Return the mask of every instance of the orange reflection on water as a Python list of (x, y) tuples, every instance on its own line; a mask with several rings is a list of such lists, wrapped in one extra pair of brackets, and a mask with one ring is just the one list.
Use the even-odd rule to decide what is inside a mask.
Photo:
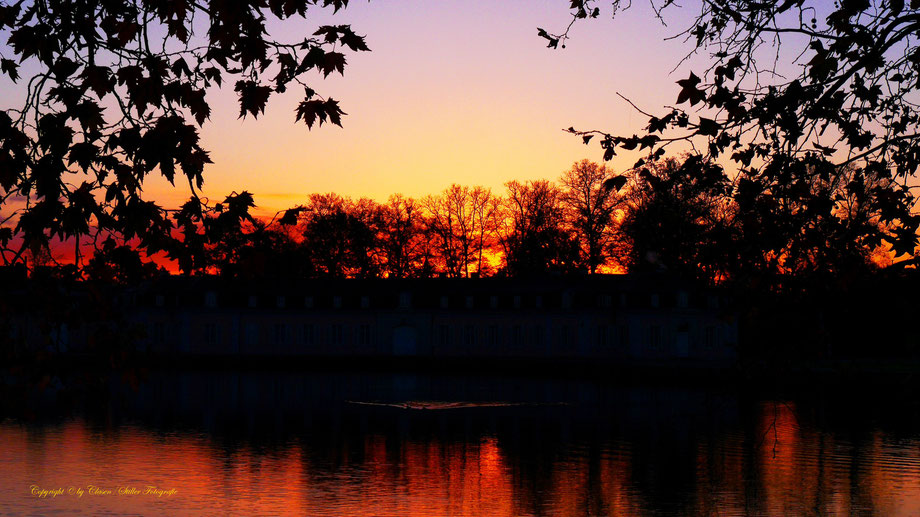
[(761, 415), (758, 430), (759, 447), (757, 453), (761, 475), (761, 486), (768, 515), (792, 515), (801, 513), (803, 509), (799, 507), (800, 497), (805, 496), (811, 492), (810, 482), (811, 476), (803, 470), (803, 465), (795, 460), (800, 456), (801, 440), (793, 407), (789, 403), (779, 402), (769, 402), (761, 405)]
[(570, 460), (557, 462), (552, 474), (551, 491), (548, 498), (547, 513), (553, 515), (636, 515), (642, 513), (642, 505), (631, 486), (630, 476), (632, 469), (628, 452), (618, 450), (602, 455), (595, 465), (591, 462)]
[[(772, 402), (761, 405), (758, 437), (763, 439), (758, 449), (757, 464), (760, 506), (755, 513), (769, 515), (813, 514), (826, 515), (863, 514), (920, 516), (920, 444), (914, 439), (898, 441), (876, 430), (868, 444), (860, 440), (852, 443), (833, 434), (818, 432), (798, 422), (795, 404), (784, 402)], [(738, 474), (727, 473), (726, 479), (742, 479)]]
[[(158, 435), (127, 426), (116, 430), (96, 431), (73, 422), (63, 426), (41, 430), (32, 430), (10, 426), (0, 426), (0, 440), (4, 445), (0, 458), (0, 463), (9, 467), (5, 469), (8, 494), (0, 494), (0, 499), (21, 506), (12, 508), (14, 514), (25, 510), (36, 511), (100, 514), (108, 512), (123, 513), (190, 515), (269, 512), (279, 514), (290, 514), (292, 506), (298, 507), (300, 463), (288, 460), (291, 450), (274, 455), (261, 455), (245, 449), (225, 453), (200, 436)], [(50, 489), (63, 488), (66, 495), (51, 498), (32, 497), (29, 488), (33, 486)], [(147, 492), (147, 487), (177, 491), (174, 495), (155, 495)], [(133, 494), (120, 492), (132, 488), (138, 491)]]
[[(637, 480), (636, 473), (650, 472), (648, 451), (636, 448), (640, 442), (555, 448), (544, 453), (488, 434), (472, 439), (410, 438), (405, 434), (354, 434), (324, 442), (305, 437), (266, 447), (194, 433), (165, 433), (129, 426), (100, 429), (73, 422), (62, 425), (34, 427), (0, 424), (0, 466), (4, 466), (4, 482), (0, 484), (0, 511), (13, 513), (126, 513), (182, 515), (485, 515), (492, 517), (528, 514), (577, 515), (635, 515), (661, 511), (655, 499), (676, 488), (684, 491), (674, 497), (688, 514), (751, 515), (849, 514), (920, 515), (920, 444), (916, 438), (902, 439), (879, 431), (852, 440), (800, 423), (793, 404), (765, 403), (748, 432), (709, 433), (693, 443), (688, 458), (667, 458), (675, 464), (651, 465), (652, 470), (696, 465), (686, 485), (680, 476), (674, 484)], [(39, 499), (28, 495), (32, 484), (47, 488), (94, 485), (107, 489), (154, 486), (179, 492), (166, 498), (115, 495), (78, 498)]]
[(738, 453), (743, 450), (744, 437), (739, 435), (728, 436), (723, 443), (714, 443), (706, 441), (698, 445), (696, 460), (697, 487), (694, 492), (693, 507), (693, 515), (744, 515), (751, 512), (745, 512), (746, 501), (744, 497), (745, 463), (743, 454)]
[(891, 440), (877, 430), (866, 448), (865, 459), (867, 464), (864, 475), (859, 484), (861, 490), (871, 502), (871, 510), (879, 515), (920, 515), (920, 443), (916, 440)]

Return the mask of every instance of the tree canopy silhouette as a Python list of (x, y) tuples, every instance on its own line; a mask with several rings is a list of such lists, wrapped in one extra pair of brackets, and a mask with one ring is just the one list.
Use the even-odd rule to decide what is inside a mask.
[(606, 264), (615, 250), (616, 238), (615, 232), (616, 226), (615, 216), (623, 201), (617, 191), (624, 185), (626, 181), (611, 181), (614, 177), (613, 172), (606, 167), (585, 159), (575, 163), (572, 167), (564, 172), (559, 181), (562, 188), (561, 202), (568, 212), (567, 219), (578, 238), (581, 249), (581, 261), (583, 269), (590, 274), (596, 272), (599, 266)]
[[(324, 25), (292, 41), (277, 41), (268, 32), (267, 25), (275, 20), (305, 21), (309, 10), (329, 8), (336, 12), (347, 6), (348, 0), (248, 0), (241, 2), (127, 1), (75, 2), (47, 0), (8, 2), (0, 1), (0, 72), (14, 81), (24, 82), (24, 104), (0, 112), (0, 206), (3, 210), (0, 231), (0, 255), (5, 263), (20, 261), (28, 250), (47, 246), (52, 239), (75, 239), (75, 254), (80, 255), (79, 237), (92, 233), (107, 233), (125, 240), (140, 239), (140, 246), (151, 252), (167, 249), (172, 223), (160, 206), (142, 197), (142, 185), (148, 174), (159, 173), (170, 182), (187, 182), (195, 202), (203, 181), (204, 166), (212, 161), (199, 140), (199, 129), (210, 117), (207, 89), (231, 83), (238, 97), (240, 117), (259, 117), (271, 96), (296, 85), (304, 93), (294, 118), (310, 127), (327, 123), (341, 125), (342, 110), (335, 99), (322, 97), (307, 83), (306, 74), (316, 70), (324, 76), (345, 70), (346, 52), (369, 51), (364, 39), (346, 25)], [(29, 77), (19, 77), (27, 69)]]
[[(705, 162), (734, 163), (732, 190), (747, 241), (769, 242), (778, 259), (792, 261), (782, 269), (793, 272), (803, 263), (799, 256), (811, 254), (819, 246), (847, 246), (846, 242), (857, 242), (862, 256), (866, 248), (881, 247), (902, 258), (902, 264), (916, 263), (918, 217), (912, 180), (920, 163), (920, 108), (915, 101), (920, 85), (920, 3), (886, 0), (841, 1), (833, 3), (804, 0), (753, 3), (742, 0), (705, 0), (697, 7), (680, 7), (670, 0), (652, 1), (655, 14), (664, 21), (671, 10), (693, 10), (689, 24), (675, 36), (686, 38), (689, 55), (711, 56), (708, 64), (677, 81), (676, 106), (656, 115), (637, 107), (649, 120), (641, 132), (631, 135), (568, 128), (586, 141), (600, 142), (606, 161), (621, 151), (649, 151), (635, 166), (663, 157), (668, 147), (679, 142), (689, 143)], [(561, 34), (538, 31), (554, 47), (566, 41), (575, 21), (598, 17), (598, 1), (571, 0), (573, 23)], [(839, 257), (853, 254), (839, 247), (829, 254)], [(629, 5), (613, 2), (613, 16)], [(843, 213), (860, 213), (858, 220)]]
[(631, 173), (626, 196), (626, 214), (620, 229), (629, 241), (629, 271), (663, 270), (715, 282), (722, 278), (736, 260), (731, 255), (733, 245), (728, 212), (731, 207), (731, 199), (727, 194), (729, 182), (722, 168), (716, 164), (703, 162), (699, 156), (690, 156), (682, 161), (675, 158), (653, 162)]

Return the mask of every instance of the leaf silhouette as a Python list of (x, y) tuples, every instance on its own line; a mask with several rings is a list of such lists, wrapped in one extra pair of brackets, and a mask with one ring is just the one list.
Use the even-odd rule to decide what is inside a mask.
[(689, 101), (692, 106), (699, 102), (705, 100), (705, 93), (696, 87), (702, 81), (692, 71), (689, 78), (677, 81), (677, 84), (682, 87), (677, 99), (677, 104)]

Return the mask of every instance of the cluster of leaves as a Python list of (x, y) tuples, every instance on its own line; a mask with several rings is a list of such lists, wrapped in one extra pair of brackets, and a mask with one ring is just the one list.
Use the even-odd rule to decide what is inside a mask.
[[(0, 71), (14, 82), (21, 80), (21, 70), (30, 70), (21, 106), (0, 111), (0, 225), (0, 254), (4, 263), (22, 261), (29, 251), (48, 246), (52, 240), (79, 240), (90, 234), (109, 234), (125, 240), (137, 239), (148, 252), (169, 250), (174, 221), (158, 205), (142, 198), (142, 185), (148, 174), (159, 173), (174, 185), (177, 177), (188, 184), (196, 203), (209, 155), (200, 143), (199, 129), (211, 116), (206, 90), (234, 80), (242, 117), (262, 114), (270, 97), (296, 84), (304, 88), (304, 98), (295, 115), (310, 127), (327, 122), (340, 125), (343, 113), (335, 99), (321, 97), (303, 81), (306, 73), (316, 70), (324, 76), (345, 70), (345, 51), (369, 51), (364, 39), (346, 25), (324, 26), (299, 41), (282, 42), (272, 39), (265, 28), (271, 19), (305, 19), (308, 9), (345, 8), (347, 0), (256, 0), (198, 3), (185, 0), (140, 2), (109, 0), (97, 2), (69, 2), (50, 0), (11, 3), (0, 0)], [(181, 227), (207, 207), (185, 205), (176, 218)]]
[[(683, 35), (694, 53), (712, 56), (708, 69), (678, 81), (677, 106), (658, 116), (644, 112), (650, 119), (642, 134), (628, 136), (569, 128), (587, 142), (598, 136), (607, 161), (619, 150), (648, 150), (648, 157), (637, 161), (636, 168), (663, 157), (668, 146), (681, 142), (688, 143), (703, 162), (734, 163), (728, 188), (742, 222), (745, 245), (771, 249), (773, 260), (798, 265), (782, 268), (793, 272), (805, 267), (804, 262), (824, 262), (818, 243), (834, 244), (835, 255), (882, 245), (909, 264), (916, 261), (920, 217), (916, 212), (915, 177), (920, 160), (920, 107), (915, 102), (920, 85), (920, 46), (915, 36), (920, 26), (920, 5), (888, 0), (843, 1), (832, 4), (804, 0), (752, 3), (741, 0), (704, 0)], [(680, 7), (668, 1), (653, 4), (657, 14)], [(781, 42), (802, 47), (790, 53), (780, 47)], [(591, 9), (595, 2), (587, 0), (572, 9)], [(781, 61), (785, 55), (799, 56), (790, 62)]]

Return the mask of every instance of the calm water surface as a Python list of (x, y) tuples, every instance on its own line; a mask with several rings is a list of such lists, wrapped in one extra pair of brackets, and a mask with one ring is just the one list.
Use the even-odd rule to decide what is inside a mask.
[(271, 515), (849, 515), (920, 515), (920, 424), (915, 397), (893, 390), (870, 394), (859, 388), (812, 390), (791, 395), (738, 394), (738, 390), (622, 386), (598, 382), (393, 375), (204, 373), (151, 374), (147, 379), (121, 378), (93, 390), (67, 389), (69, 378), (34, 394), (23, 411), (0, 421), (0, 514)]

